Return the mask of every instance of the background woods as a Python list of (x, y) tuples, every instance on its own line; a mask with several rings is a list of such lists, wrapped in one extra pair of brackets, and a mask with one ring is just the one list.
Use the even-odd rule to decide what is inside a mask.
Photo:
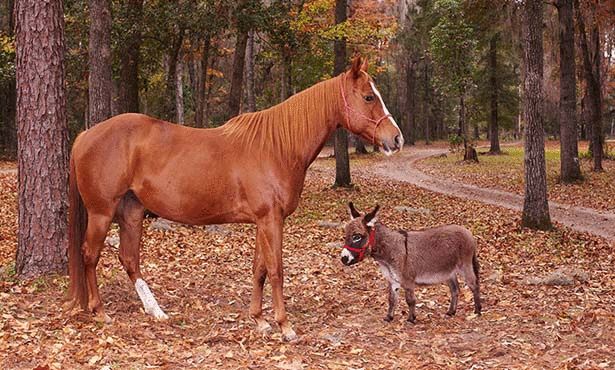
[[(481, 136), (491, 139), (491, 153), (498, 153), (500, 136), (519, 138), (523, 130), (522, 102), (521, 13), (517, 1), (453, 0), (348, 1), (322, 0), (251, 0), (233, 1), (207, 0), (153, 1), (64, 0), (66, 60), (67, 117), (72, 139), (78, 131), (111, 115), (126, 112), (141, 112), (183, 124), (199, 127), (217, 126), (236, 113), (266, 108), (311, 85), (334, 74), (334, 45), (344, 39), (347, 45), (346, 60), (358, 51), (371, 57), (370, 70), (376, 79), (389, 107), (405, 133), (407, 143), (446, 138), (465, 144)], [(545, 132), (548, 137), (561, 138), (572, 149), (562, 152), (565, 178), (579, 178), (574, 162), (574, 137), (593, 138), (591, 147), (600, 146), (605, 136), (615, 130), (613, 107), (613, 13), (607, 2), (595, 0), (561, 1), (545, 7), (544, 52)], [(0, 134), (0, 150), (8, 157), (16, 153), (14, 41), (14, 0), (0, 1)], [(336, 22), (336, 2), (346, 9), (348, 20)], [(594, 168), (600, 169), (600, 154)]]

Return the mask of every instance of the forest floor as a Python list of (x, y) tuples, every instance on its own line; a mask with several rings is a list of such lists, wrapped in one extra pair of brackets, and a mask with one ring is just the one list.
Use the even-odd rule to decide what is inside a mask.
[[(99, 284), (107, 313), (115, 320), (111, 325), (98, 324), (85, 312), (70, 317), (60, 309), (67, 286), (66, 276), (54, 276), (25, 281), (15, 280), (13, 264), (17, 231), (16, 178), (14, 172), (0, 175), (0, 369), (64, 368), (121, 369), (165, 368), (294, 369), (381, 369), (605, 368), (615, 368), (615, 269), (615, 250), (605, 239), (559, 226), (549, 233), (519, 228), (520, 212), (431, 192), (405, 182), (374, 176), (373, 171), (390, 159), (378, 154), (352, 158), (353, 189), (333, 189), (334, 159), (319, 158), (308, 171), (300, 208), (286, 221), (284, 242), (285, 294), (289, 317), (301, 339), (294, 343), (283, 343), (278, 329), (268, 336), (259, 335), (247, 315), (255, 228), (249, 225), (193, 227), (174, 224), (162, 228), (157, 221), (146, 220), (141, 260), (144, 276), (171, 320), (159, 322), (144, 314), (135, 290), (117, 260), (117, 247), (106, 247), (98, 267)], [(384, 323), (387, 303), (384, 281), (372, 259), (353, 267), (343, 267), (339, 258), (343, 224), (347, 219), (346, 203), (351, 200), (361, 209), (382, 205), (381, 221), (393, 228), (418, 229), (452, 222), (468, 227), (477, 238), (480, 264), (483, 316), (472, 315), (471, 292), (463, 286), (456, 317), (445, 317), (449, 298), (446, 286), (418, 288), (417, 325), (405, 323), (406, 308), (402, 297), (394, 322)], [(265, 315), (272, 320), (270, 288), (266, 288)]]

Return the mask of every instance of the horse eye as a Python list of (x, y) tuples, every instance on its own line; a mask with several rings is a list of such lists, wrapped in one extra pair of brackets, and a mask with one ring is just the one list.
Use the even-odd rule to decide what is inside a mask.
[(356, 243), (362, 240), (363, 238), (363, 236), (359, 234), (354, 234), (352, 237), (353, 244), (354, 243)]
[(372, 95), (366, 95), (368, 96), (364, 96), (365, 101), (370, 102), (372, 102), (374, 100), (374, 96)]

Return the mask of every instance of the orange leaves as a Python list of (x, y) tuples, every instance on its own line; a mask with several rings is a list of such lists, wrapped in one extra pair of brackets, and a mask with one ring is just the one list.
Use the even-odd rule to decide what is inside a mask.
[[(19, 282), (11, 279), (4, 268), (0, 273), (0, 368), (196, 368), (339, 369), (358, 368), (381, 369), (404, 368), (519, 368), (594, 368), (615, 366), (611, 352), (615, 344), (615, 291), (614, 250), (599, 238), (566, 230), (545, 233), (518, 229), (518, 213), (428, 192), (415, 187), (373, 176), (372, 169), (388, 159), (380, 154), (352, 159), (354, 190), (331, 189), (334, 177), (333, 159), (318, 159), (308, 172), (300, 208), (285, 222), (284, 249), (285, 296), (289, 317), (300, 337), (296, 344), (283, 343), (273, 317), (270, 288), (266, 284), (263, 316), (275, 327), (269, 336), (257, 333), (248, 314), (255, 229), (253, 225), (227, 225), (215, 227), (195, 227), (172, 224), (169, 230), (150, 226), (154, 221), (145, 221), (142, 255), (142, 274), (171, 320), (161, 323), (145, 315), (133, 286), (118, 261), (116, 248), (105, 247), (98, 270), (101, 293), (108, 314), (115, 320), (111, 325), (97, 325), (86, 312), (70, 316), (60, 311), (67, 278), (50, 277), (35, 281)], [(416, 229), (454, 222), (471, 228), (478, 240), (484, 314), (473, 317), (471, 296), (462, 284), (457, 316), (450, 318), (445, 315), (450, 295), (446, 286), (417, 288), (417, 324), (405, 323), (407, 311), (402, 292), (394, 321), (386, 324), (386, 285), (375, 264), (369, 261), (349, 269), (338, 260), (344, 231), (329, 226), (348, 221), (346, 203), (351, 199), (361, 210), (381, 204), (381, 220), (393, 228)], [(0, 266), (12, 263), (16, 242), (16, 177), (3, 175), (0, 193), (2, 212), (0, 216)], [(527, 285), (528, 278), (548, 276), (563, 266), (588, 272), (589, 276), (566, 286)]]

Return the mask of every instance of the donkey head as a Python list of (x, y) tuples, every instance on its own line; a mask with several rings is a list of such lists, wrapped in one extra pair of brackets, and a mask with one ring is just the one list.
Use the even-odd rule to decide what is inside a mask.
[(367, 73), (367, 60), (357, 56), (353, 61), (351, 69), (341, 76), (341, 92), (343, 104), (343, 120), (348, 130), (375, 144), (381, 146), (385, 155), (390, 155), (400, 150), (403, 146), (404, 141), (402, 133), (386, 107), (378, 90), (372, 78)]
[(350, 222), (345, 226), (345, 244), (341, 253), (341, 260), (344, 265), (350, 266), (363, 260), (365, 255), (369, 253), (371, 248), (373, 248), (375, 239), (375, 224), (377, 220), (377, 213), (380, 207), (378, 205), (370, 212), (364, 215), (357, 211), (352, 202), (349, 202), (348, 207), (351, 218)]

